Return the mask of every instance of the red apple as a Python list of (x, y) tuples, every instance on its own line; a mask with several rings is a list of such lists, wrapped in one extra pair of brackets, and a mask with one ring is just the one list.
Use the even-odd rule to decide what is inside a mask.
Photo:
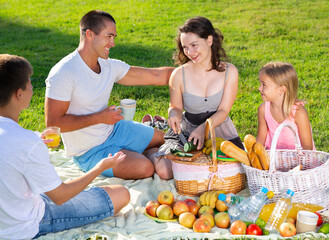
[(174, 196), (172, 192), (168, 191), (163, 191), (158, 194), (157, 201), (161, 204), (166, 204), (170, 206), (173, 202), (174, 200)]
[(205, 213), (203, 213), (198, 217), (200, 218), (204, 218), (208, 220), (210, 224), (211, 227), (214, 227), (215, 226), (215, 222), (213, 214), (204, 212)]
[(214, 218), (216, 225), (219, 228), (223, 228), (227, 229), (229, 227), (230, 223), (230, 221), (229, 214), (225, 212), (220, 212), (216, 214)]
[(192, 202), (188, 202), (187, 204), (189, 208), (189, 212), (194, 213), (192, 214), (197, 215), (198, 213), (198, 211), (200, 207), (198, 204)]
[(169, 206), (165, 204), (160, 205), (157, 209), (156, 212), (157, 217), (164, 220), (168, 220), (172, 219), (174, 214), (172, 208)]
[(189, 207), (186, 202), (182, 201), (178, 201), (174, 204), (173, 208), (174, 214), (177, 216), (181, 216), (179, 215), (185, 212), (189, 212)]
[(205, 206), (201, 206), (198, 211), (198, 215), (199, 217), (202, 213), (206, 212), (209, 213), (214, 214), (214, 212), (212, 208), (210, 206), (204, 205)]
[(193, 231), (196, 232), (200, 232), (205, 233), (210, 232), (211, 228), (211, 226), (208, 220), (204, 218), (199, 218), (194, 222), (193, 227)]
[(156, 217), (156, 212), (157, 208), (161, 205), (156, 201), (150, 201), (148, 202), (147, 202), (145, 210), (147, 214), (149, 214), (151, 216)]
[(252, 224), (249, 225), (246, 230), (246, 234), (251, 235), (262, 235), (263, 233), (261, 228), (257, 225), (252, 223)]
[(279, 232), (282, 237), (291, 237), (295, 235), (296, 235), (296, 229), (295, 225), (289, 222), (285, 222), (281, 224), (279, 228)]
[(192, 199), (185, 199), (184, 201), (188, 204), (191, 202), (195, 203), (196, 205), (196, 201)]
[(179, 223), (183, 226), (187, 228), (191, 228), (193, 227), (193, 223), (194, 223), (196, 219), (195, 215), (189, 212), (185, 212), (181, 214), (180, 213), (179, 219)]
[(244, 222), (240, 220), (238, 220), (234, 221), (231, 225), (230, 230), (231, 234), (236, 235), (244, 235), (246, 232), (247, 226), (245, 222), (244, 224)]

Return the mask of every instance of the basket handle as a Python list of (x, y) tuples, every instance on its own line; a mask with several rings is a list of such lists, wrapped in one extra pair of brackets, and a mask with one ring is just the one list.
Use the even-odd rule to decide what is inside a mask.
[[(216, 154), (217, 156), (216, 143), (216, 139), (215, 130), (213, 126), (212, 120), (209, 117), (206, 121), (205, 130), (205, 140), (207, 140), (211, 138), (212, 142), (212, 166), (209, 167), (209, 171), (213, 172), (217, 172), (218, 165), (217, 164), (217, 159)], [(210, 133), (210, 137), (209, 135)]]
[(300, 140), (297, 136), (297, 131), (295, 127), (290, 123), (288, 122), (284, 122), (286, 123), (282, 123), (276, 130), (273, 138), (272, 141), (270, 152), (270, 164), (269, 171), (273, 173), (275, 171), (276, 171), (275, 165), (276, 157), (276, 148), (279, 136), (281, 132), (284, 127), (288, 127), (292, 132), (294, 137), (295, 147), (299, 155), (300, 154), (302, 149), (301, 145)]

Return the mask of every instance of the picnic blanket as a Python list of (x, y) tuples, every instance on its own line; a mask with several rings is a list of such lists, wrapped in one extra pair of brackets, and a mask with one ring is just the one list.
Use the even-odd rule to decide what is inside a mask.
[[(125, 180), (117, 178), (110, 178), (102, 176), (97, 177), (90, 185), (99, 186), (113, 184), (121, 184), (128, 188), (131, 195), (130, 203), (120, 211), (117, 215), (82, 227), (45, 235), (38, 238), (40, 240), (58, 239), (62, 240), (69, 239), (114, 239), (122, 240), (129, 239), (144, 240), (169, 239), (233, 239), (237, 238), (241, 239), (242, 235), (231, 235), (227, 229), (221, 229), (214, 226), (209, 233), (194, 233), (193, 230), (185, 228), (177, 222), (159, 223), (147, 217), (143, 213), (146, 203), (150, 200), (156, 200), (158, 193), (164, 190), (168, 190), (172, 191), (176, 199), (182, 200), (190, 197), (180, 195), (176, 192), (174, 180), (165, 181), (161, 179), (156, 174), (152, 177), (141, 180)], [(65, 157), (63, 150), (58, 151), (53, 151), (49, 150), (50, 160), (61, 178), (64, 181), (76, 178), (84, 173), (73, 163), (73, 159)], [(319, 238), (325, 239), (328, 235), (316, 233), (307, 233), (302, 235), (296, 235), (296, 237), (309, 237), (310, 239)], [(272, 234), (269, 236), (257, 236), (256, 239), (282, 239), (279, 235)], [(248, 188), (237, 194), (243, 196), (250, 196)]]

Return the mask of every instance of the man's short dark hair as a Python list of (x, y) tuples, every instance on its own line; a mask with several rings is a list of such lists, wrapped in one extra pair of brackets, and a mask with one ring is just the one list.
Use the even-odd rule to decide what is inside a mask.
[(10, 99), (15, 92), (19, 89), (26, 90), (26, 85), (29, 80), (29, 77), (33, 74), (33, 70), (31, 64), (24, 58), (19, 56), (6, 54), (0, 54), (0, 106), (3, 107), (9, 103)]
[(80, 27), (81, 33), (84, 37), (86, 30), (92, 30), (95, 34), (99, 34), (101, 30), (105, 27), (104, 22), (104, 20), (113, 21), (111, 22), (116, 23), (113, 17), (108, 13), (104, 11), (98, 10), (92, 10), (83, 16), (80, 22)]

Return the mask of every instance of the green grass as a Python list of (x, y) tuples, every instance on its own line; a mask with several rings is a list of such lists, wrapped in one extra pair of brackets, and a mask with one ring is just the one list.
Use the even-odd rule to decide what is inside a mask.
[[(86, 12), (93, 9), (105, 10), (113, 15), (117, 22), (118, 37), (115, 48), (111, 49), (110, 57), (120, 59), (132, 65), (148, 67), (173, 66), (172, 55), (176, 47), (174, 39), (177, 33), (177, 28), (188, 18), (199, 15), (209, 18), (217, 28), (221, 30), (224, 36), (224, 46), (233, 64), (237, 66), (240, 74), (238, 96), (230, 114), (242, 139), (248, 133), (257, 135), (257, 108), (262, 101), (258, 92), (258, 70), (268, 61), (284, 61), (292, 63), (296, 69), (300, 80), (299, 97), (308, 101), (306, 106), (312, 124), (315, 143), (318, 150), (329, 152), (328, 127), (328, 82), (329, 70), (328, 66), (329, 26), (329, 5), (327, 0), (312, 1), (302, 0), (290, 1), (280, 0), (274, 1), (262, 0), (258, 1), (244, 0), (238, 1), (192, 0), (170, 1), (147, 0), (141, 1), (128, 0), (96, 1), (67, 0), (47, 1), (0, 0), (0, 52), (21, 55), (28, 59), (34, 67), (33, 83), (34, 87), (34, 96), (29, 108), (23, 112), (20, 118), (20, 124), (27, 128), (40, 131), (45, 127), (43, 106), (44, 100), (45, 80), (52, 66), (66, 55), (75, 50), (79, 41), (79, 21)], [(161, 115), (167, 117), (169, 95), (167, 87), (128, 87), (116, 85), (111, 95), (110, 104), (118, 104), (121, 98), (135, 98), (138, 105), (135, 120), (140, 121), (144, 114)]]

